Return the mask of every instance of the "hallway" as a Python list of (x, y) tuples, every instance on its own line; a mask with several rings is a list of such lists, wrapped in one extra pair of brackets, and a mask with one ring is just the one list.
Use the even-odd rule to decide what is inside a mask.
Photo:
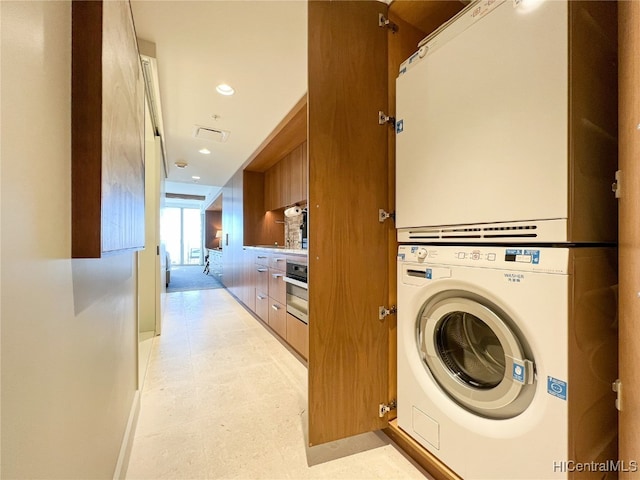
[(282, 478), (367, 479), (376, 478), (425, 479), (424, 474), (380, 433), (372, 433), (312, 448), (306, 447), (306, 368), (271, 334), (248, 313), (223, 289), (171, 293), (167, 295), (162, 335), (153, 339), (141, 400), (141, 410), (126, 479), (278, 479)]

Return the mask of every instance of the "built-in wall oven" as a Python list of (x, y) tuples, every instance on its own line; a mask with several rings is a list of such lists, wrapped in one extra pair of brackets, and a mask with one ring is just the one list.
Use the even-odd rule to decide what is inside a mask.
[(308, 268), (306, 264), (299, 261), (291, 260), (287, 260), (286, 269), (286, 275), (284, 279), (286, 283), (286, 308), (287, 312), (306, 324), (308, 324), (308, 292), (307, 277)]

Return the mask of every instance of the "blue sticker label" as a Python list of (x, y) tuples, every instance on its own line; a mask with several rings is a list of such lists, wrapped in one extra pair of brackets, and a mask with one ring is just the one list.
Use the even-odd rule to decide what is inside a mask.
[(405, 259), (405, 254), (403, 253), (399, 254), (398, 255), (398, 260), (400, 260), (404, 261)]
[(525, 369), (524, 365), (514, 362), (513, 365), (512, 375), (513, 379), (519, 382), (524, 384), (525, 380)]
[(398, 134), (403, 132), (403, 120), (401, 119), (396, 122), (396, 134)]
[(540, 264), (540, 250), (520, 249), (505, 249), (505, 259), (508, 260), (523, 263)]
[(428, 279), (432, 279), (432, 269), (428, 268), (427, 268), (425, 273), (425, 277)]
[(563, 400), (567, 400), (567, 382), (549, 376), (547, 383), (547, 390), (550, 395), (554, 396)]
[(524, 255), (528, 255), (531, 256), (532, 260), (532, 264), (539, 264), (540, 260), (540, 251), (538, 250), (524, 250)]

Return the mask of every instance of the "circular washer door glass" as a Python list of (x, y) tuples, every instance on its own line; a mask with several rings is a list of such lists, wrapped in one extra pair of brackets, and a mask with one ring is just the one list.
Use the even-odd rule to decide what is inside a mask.
[(416, 337), (420, 357), (440, 388), (453, 400), (467, 410), (488, 418), (511, 418), (523, 412), (532, 401), (535, 390), (535, 366), (530, 351), (518, 330), (513, 327), (514, 323), (501, 309), (482, 298), (469, 292), (457, 291), (445, 291), (426, 301), (418, 317)]
[(446, 314), (442, 320), (440, 328), (437, 333), (436, 343), (438, 353), (449, 370), (463, 382), (480, 389), (490, 389), (498, 386), (505, 376), (505, 353), (498, 338), (488, 325), (473, 315), (466, 312), (457, 311)]

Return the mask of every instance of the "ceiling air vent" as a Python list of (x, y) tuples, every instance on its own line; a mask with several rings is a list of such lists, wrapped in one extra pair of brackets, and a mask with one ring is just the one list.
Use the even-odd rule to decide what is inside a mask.
[(230, 133), (229, 131), (208, 127), (196, 125), (193, 132), (193, 135), (195, 138), (219, 142), (226, 142)]

